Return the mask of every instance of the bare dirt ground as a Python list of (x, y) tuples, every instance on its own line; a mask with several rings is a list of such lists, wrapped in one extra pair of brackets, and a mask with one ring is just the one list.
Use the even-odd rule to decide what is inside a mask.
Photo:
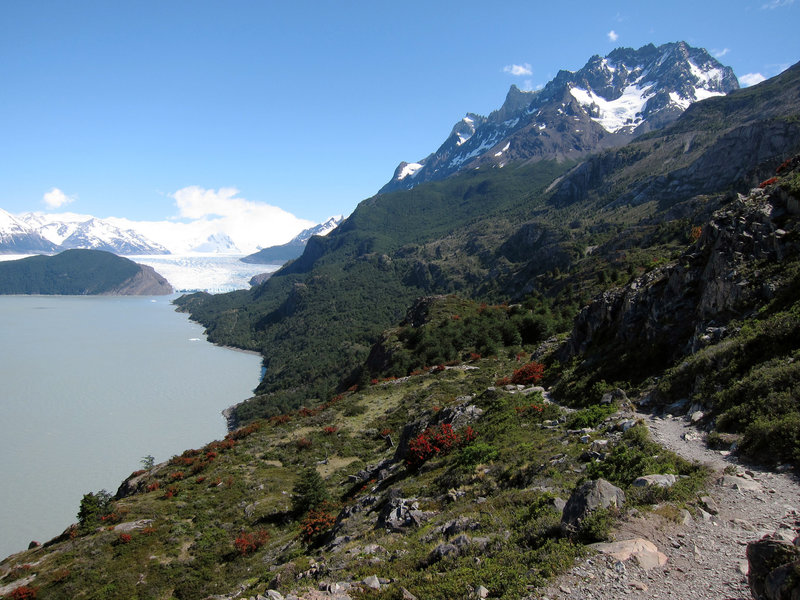
[(792, 540), (800, 526), (800, 481), (790, 473), (777, 473), (749, 465), (741, 465), (734, 456), (726, 456), (705, 446), (703, 435), (682, 417), (656, 417), (637, 415), (646, 422), (654, 439), (685, 458), (709, 465), (714, 471), (707, 490), (716, 505), (717, 514), (697, 513), (686, 524), (679, 524), (650, 513), (627, 519), (615, 534), (617, 540), (641, 537), (652, 541), (667, 557), (666, 564), (645, 570), (630, 560), (623, 562), (606, 555), (595, 555), (583, 560), (536, 597), (551, 599), (574, 599), (615, 600), (621, 597), (635, 599), (752, 600), (747, 581), (747, 563), (745, 553), (747, 543), (777, 532)]

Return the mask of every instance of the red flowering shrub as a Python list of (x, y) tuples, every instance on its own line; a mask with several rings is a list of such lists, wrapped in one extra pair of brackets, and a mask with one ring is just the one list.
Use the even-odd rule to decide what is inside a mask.
[(310, 448), (312, 445), (312, 441), (304, 437), (297, 440), (296, 440), (295, 444), (298, 450), (302, 450)]
[(481, 359), (482, 357), (482, 355), (478, 353), (471, 352), (469, 355), (469, 359), (472, 361), (476, 361)]
[(115, 523), (119, 521), (120, 519), (118, 515), (114, 512), (101, 516), (100, 518), (101, 522), (106, 523)]
[(352, 386), (347, 389), (348, 392), (357, 392), (359, 388), (359, 387), (357, 384)]
[(250, 533), (242, 531), (236, 538), (234, 541), (234, 545), (243, 557), (244, 556), (252, 553), (265, 544), (269, 539), (269, 534), (266, 530), (261, 529)]
[(169, 486), (165, 492), (163, 497), (166, 499), (170, 499), (178, 494), (178, 489), (176, 486), (172, 485), (170, 486)]
[(454, 448), (471, 442), (475, 440), (476, 434), (471, 426), (467, 427), (460, 433), (454, 431), (451, 424), (446, 423), (428, 428), (410, 441), (406, 462), (411, 468), (417, 468), (429, 459), (440, 454), (445, 454)]
[(461, 443), (466, 444), (470, 443), (474, 441), (476, 437), (476, 433), (471, 426), (466, 426), (463, 431), (461, 435)]
[(174, 481), (180, 480), (184, 478), (184, 474), (183, 471), (177, 471), (169, 474), (170, 479)]
[(205, 476), (198, 476), (195, 481), (199, 484), (204, 482), (206, 478)]
[(338, 430), (339, 429), (335, 426), (327, 426), (323, 428), (323, 432), (327, 435), (331, 435), (335, 434)]
[(512, 384), (523, 384), (536, 383), (542, 379), (544, 371), (544, 365), (537, 362), (530, 362), (519, 369), (515, 370), (512, 375), (510, 380)]
[(225, 450), (233, 448), (236, 444), (236, 440), (233, 438), (227, 437), (221, 441), (213, 441), (205, 446), (206, 451), (218, 451)]
[(154, 491), (158, 490), (160, 487), (160, 483), (157, 481), (148, 485), (146, 489), (151, 492)]
[(28, 586), (22, 586), (15, 589), (11, 592), (7, 596), (9, 600), (35, 600), (37, 596), (38, 589), (36, 587)]
[(285, 414), (271, 417), (269, 420), (272, 424), (277, 425), (285, 424), (291, 420), (291, 415)]
[(695, 242), (701, 237), (702, 231), (702, 227), (700, 226), (693, 226), (691, 230), (690, 236), (690, 240), (691, 242)]
[(119, 544), (127, 544), (131, 542), (132, 538), (131, 534), (126, 533), (122, 533), (118, 536), (117, 540)]
[(261, 422), (254, 422), (250, 424), (240, 428), (226, 435), (226, 438), (229, 439), (239, 440), (244, 438), (260, 430), (261, 426)]
[(379, 383), (379, 380), (376, 378), (374, 378), (370, 380), (370, 384), (373, 385), (375, 385)]
[(385, 428), (381, 430), (380, 434), (383, 438), (384, 437), (391, 435), (392, 431), (390, 428)]
[(496, 380), (495, 384), (498, 386), (505, 386), (510, 384), (511, 382), (510, 378), (506, 377), (499, 378), (501, 379)]
[(760, 183), (758, 187), (762, 189), (777, 182), (777, 177), (772, 177)]
[(151, 526), (146, 526), (148, 527), (144, 527), (141, 531), (142, 534), (146, 535), (150, 535), (155, 533), (156, 531), (155, 527)]
[(323, 502), (319, 507), (309, 510), (301, 522), (301, 531), (300, 535), (303, 540), (308, 543), (329, 530), (335, 524), (335, 517), (331, 510), (330, 506), (327, 502)]

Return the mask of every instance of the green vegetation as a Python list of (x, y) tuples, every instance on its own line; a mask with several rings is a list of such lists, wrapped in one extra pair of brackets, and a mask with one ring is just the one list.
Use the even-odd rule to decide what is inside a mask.
[(140, 271), (141, 267), (132, 261), (107, 252), (92, 250), (68, 250), (52, 257), (39, 255), (13, 261), (0, 262), (0, 294), (36, 294), (85, 295), (109, 293), (134, 276)]

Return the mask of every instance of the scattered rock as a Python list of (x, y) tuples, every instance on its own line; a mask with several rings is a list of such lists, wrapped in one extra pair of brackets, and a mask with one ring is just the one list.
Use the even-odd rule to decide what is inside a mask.
[(633, 481), (632, 485), (638, 487), (653, 487), (668, 488), (675, 484), (677, 477), (672, 474), (654, 474), (639, 477)]
[(402, 594), (402, 600), (418, 600), (416, 596), (415, 596), (405, 588), (401, 587), (400, 589)]
[(603, 479), (588, 481), (573, 491), (564, 508), (561, 523), (562, 530), (569, 534), (576, 532), (582, 520), (588, 515), (599, 508), (620, 507), (625, 503), (625, 492)]
[(700, 499), (701, 504), (703, 505), (706, 511), (712, 515), (715, 515), (719, 514), (719, 508), (714, 499), (707, 495), (705, 496), (701, 496)]
[(378, 521), (378, 525), (396, 531), (401, 531), (405, 528), (419, 526), (432, 515), (432, 513), (419, 510), (419, 502), (414, 498), (392, 498), (387, 503), (381, 512)]
[(667, 561), (667, 556), (658, 550), (658, 548), (651, 542), (642, 538), (637, 538), (628, 540), (606, 543), (598, 543), (589, 546), (602, 554), (607, 554), (621, 562), (624, 562), (630, 559), (634, 559), (639, 566), (646, 571), (658, 566), (663, 566)]
[(447, 556), (459, 554), (459, 549), (456, 545), (449, 543), (442, 543), (435, 547), (428, 557), (429, 564), (439, 561)]
[(720, 483), (726, 487), (730, 487), (742, 491), (761, 491), (762, 487), (758, 482), (748, 478), (726, 475), (721, 478)]
[(376, 575), (371, 575), (362, 580), (363, 584), (368, 587), (375, 590), (380, 590), (381, 584), (379, 579)]

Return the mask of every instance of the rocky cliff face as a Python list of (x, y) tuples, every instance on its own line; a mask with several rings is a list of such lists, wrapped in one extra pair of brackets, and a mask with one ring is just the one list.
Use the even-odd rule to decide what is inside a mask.
[(144, 296), (155, 295), (165, 295), (172, 294), (174, 290), (168, 281), (151, 267), (146, 265), (139, 265), (140, 269), (134, 276), (112, 290), (108, 291), (106, 295), (140, 295)]
[[(621, 354), (643, 352), (671, 359), (697, 349), (708, 337), (725, 333), (721, 328), (733, 318), (744, 315), (770, 298), (779, 282), (770, 279), (771, 267), (798, 252), (798, 197), (773, 184), (752, 191), (748, 196), (737, 195), (721, 208), (702, 229), (696, 242), (674, 263), (653, 270), (637, 278), (624, 287), (605, 292), (582, 310), (576, 319), (573, 330), (561, 354), (564, 360), (580, 354), (608, 353), (610, 348)], [(796, 157), (793, 164), (800, 164)]]

